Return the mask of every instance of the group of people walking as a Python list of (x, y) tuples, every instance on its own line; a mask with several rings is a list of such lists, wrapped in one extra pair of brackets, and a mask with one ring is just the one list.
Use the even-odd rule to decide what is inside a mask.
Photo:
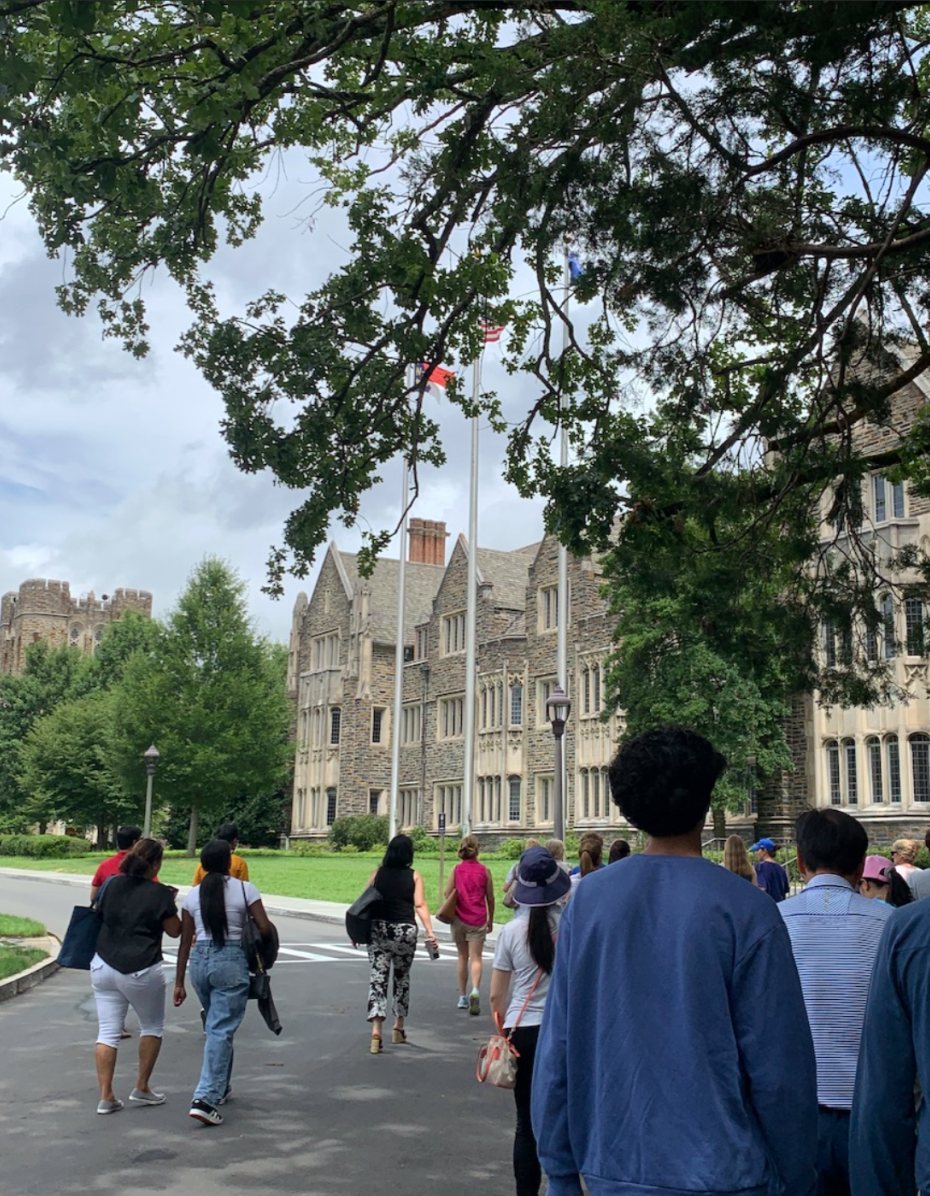
[[(551, 1196), (602, 1196), (772, 1196), (930, 1196), (930, 1123), (922, 1097), (930, 1080), (930, 902), (930, 873), (916, 868), (917, 841), (896, 841), (892, 861), (868, 853), (868, 834), (856, 819), (837, 809), (809, 810), (796, 823), (798, 867), (803, 887), (792, 896), (773, 840), (759, 840), (754, 868), (743, 845), (730, 839), (720, 868), (702, 856), (701, 839), (711, 795), (726, 762), (703, 737), (681, 728), (648, 732), (624, 744), (608, 769), (611, 792), (626, 820), (649, 837), (641, 853), (620, 840), (607, 867), (599, 835), (581, 841), (579, 866), (569, 873), (561, 843), (529, 844), (505, 884), (515, 915), (497, 937), (490, 988), (490, 1013), (517, 1053), (513, 1163), (517, 1196), (537, 1196), (544, 1168)], [(275, 935), (254, 885), (230, 875), (236, 859), (226, 838), (209, 843), (201, 855), (202, 876), (177, 911), (174, 890), (157, 882), (163, 849), (154, 839), (137, 839), (93, 879), (102, 925), (91, 971), (100, 1024), (96, 1052), (101, 1114), (123, 1108), (113, 1089), (114, 1066), (127, 1008), (135, 1008), (140, 1024), (138, 1073), (129, 1100), (142, 1105), (165, 1101), (151, 1085), (166, 1017), (161, 938), (180, 938), (174, 1003), (183, 1004), (187, 969), (202, 1006), (207, 1041), (189, 1115), (214, 1126), (231, 1091), (234, 1034), (245, 1012), (250, 972), (240, 937), (249, 918), (266, 939)], [(393, 970), (393, 1044), (405, 1044), (419, 918), (431, 953), (439, 951), (410, 837), (398, 834), (370, 879), (380, 894), (372, 923), (368, 1009), (372, 1054), (380, 1054)], [(465, 836), (446, 893), (458, 955), (459, 1005), (479, 1012), (483, 945), (494, 921), (495, 892), (475, 837)]]
[(247, 864), (232, 851), (238, 837), (235, 826), (225, 825), (203, 850), (193, 886), (177, 911), (177, 889), (157, 881), (163, 857), (163, 845), (132, 827), (119, 828), (117, 854), (103, 863), (92, 881), (92, 896), (101, 919), (96, 953), (90, 967), (99, 1025), (95, 1056), (100, 1092), (97, 1114), (113, 1114), (125, 1107), (112, 1088), (119, 1041), (129, 1036), (124, 1027), (129, 1007), (139, 1018), (138, 1073), (128, 1101), (141, 1105), (162, 1105), (167, 1098), (149, 1084), (160, 1052), (165, 1023), (166, 993), (162, 949), (163, 935), (180, 939), (173, 1001), (179, 1007), (186, 999), (187, 970), (201, 1006), (205, 1039), (202, 1069), (190, 1105), (190, 1117), (203, 1124), (217, 1126), (224, 1120), (218, 1109), (230, 1098), (234, 1036), (245, 1015), (250, 988), (249, 962), (242, 935), (250, 919), (262, 941), (276, 937), (257, 889), (248, 880)]

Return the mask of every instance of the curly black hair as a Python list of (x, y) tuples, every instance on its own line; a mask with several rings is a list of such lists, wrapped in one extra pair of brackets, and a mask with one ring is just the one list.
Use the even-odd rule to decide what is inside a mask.
[(608, 775), (613, 799), (628, 822), (654, 837), (669, 837), (683, 834), (702, 824), (709, 808), (714, 785), (726, 766), (726, 759), (701, 735), (682, 727), (669, 727), (645, 732), (623, 744), (611, 762)]

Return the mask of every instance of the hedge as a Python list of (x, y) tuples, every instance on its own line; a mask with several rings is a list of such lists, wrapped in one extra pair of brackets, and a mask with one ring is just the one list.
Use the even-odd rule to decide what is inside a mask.
[(92, 848), (88, 840), (71, 836), (46, 834), (40, 835), (15, 834), (0, 836), (0, 856), (12, 856), (36, 858), (67, 858), (87, 855)]

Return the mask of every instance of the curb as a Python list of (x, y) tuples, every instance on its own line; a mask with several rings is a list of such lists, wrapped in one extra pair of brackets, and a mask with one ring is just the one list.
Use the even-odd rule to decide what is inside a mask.
[[(58, 960), (50, 954), (48, 958), (39, 961), (23, 971), (0, 981), (0, 1003), (9, 1000), (25, 992), (41, 983), (59, 970)], [(60, 940), (55, 936), (50, 934), (40, 939), (29, 940), (36, 944), (43, 942), (50, 948), (60, 947)]]

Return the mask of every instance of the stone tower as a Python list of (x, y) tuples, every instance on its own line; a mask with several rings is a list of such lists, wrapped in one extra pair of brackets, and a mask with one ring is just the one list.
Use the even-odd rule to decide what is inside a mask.
[(7, 592), (0, 601), (0, 673), (20, 673), (25, 662), (25, 651), (30, 644), (44, 642), (55, 648), (69, 645), (89, 653), (94, 651), (107, 625), (117, 621), (130, 609), (151, 618), (152, 610), (152, 595), (146, 591), (119, 588), (112, 596), (105, 595), (98, 599), (92, 591), (78, 600), (71, 597), (69, 582), (41, 579), (29, 579), (20, 585), (18, 592)]

